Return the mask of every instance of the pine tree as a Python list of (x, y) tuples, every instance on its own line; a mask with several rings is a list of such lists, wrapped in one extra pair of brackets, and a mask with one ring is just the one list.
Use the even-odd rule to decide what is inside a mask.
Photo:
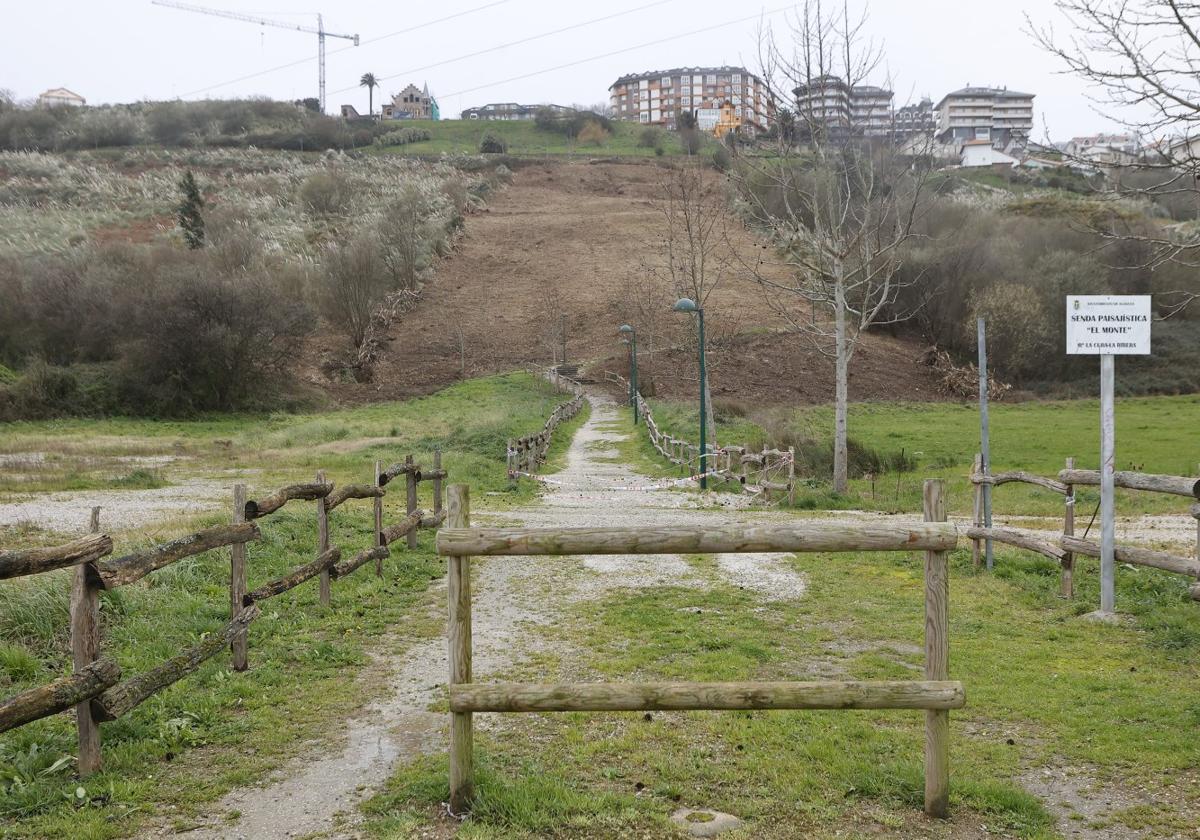
[(180, 181), (180, 188), (183, 194), (183, 200), (177, 209), (179, 226), (183, 232), (185, 240), (189, 248), (196, 249), (203, 247), (205, 238), (204, 222), (201, 211), (204, 206), (204, 202), (197, 183), (193, 173), (189, 169)]

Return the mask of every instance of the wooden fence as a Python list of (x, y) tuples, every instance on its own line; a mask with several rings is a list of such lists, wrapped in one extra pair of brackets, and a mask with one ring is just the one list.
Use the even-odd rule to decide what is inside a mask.
[[(967, 536), (972, 539), (972, 558), (977, 567), (981, 562), (980, 543), (988, 539), (1039, 553), (1059, 562), (1061, 570), (1060, 594), (1070, 599), (1074, 594), (1074, 560), (1076, 555), (1100, 557), (1099, 543), (1076, 537), (1076, 504), (1075, 487), (1080, 486), (1100, 486), (1100, 471), (1074, 469), (1074, 458), (1066, 459), (1065, 468), (1054, 477), (1046, 477), (1020, 471), (985, 474), (981, 470), (982, 456), (976, 455), (970, 478), (974, 486), (973, 526), (967, 530)], [(1061, 533), (1012, 528), (984, 527), (983, 487), (1025, 482), (1064, 496), (1063, 528)], [(1198, 580), (1189, 587), (1191, 599), (1200, 601), (1200, 503), (1194, 503), (1189, 510), (1197, 522), (1196, 556), (1185, 557), (1134, 546), (1116, 545), (1114, 554), (1117, 562), (1156, 568), (1188, 576)], [(1200, 478), (1117, 471), (1114, 475), (1115, 487), (1170, 494), (1194, 500), (1200, 499)]]
[[(758, 452), (752, 451), (749, 445), (717, 447), (707, 443), (707, 477), (739, 484), (744, 491), (768, 498), (772, 492), (786, 493), (789, 504), (794, 504), (795, 482), (795, 450), (791, 446), (786, 450), (764, 448)], [(643, 420), (651, 444), (659, 454), (673, 464), (679, 465), (685, 472), (694, 468), (698, 478), (700, 448), (696, 444), (668, 435), (660, 430), (648, 403), (639, 392), (635, 396), (639, 415)], [(618, 374), (610, 374), (617, 380), (624, 381)]]
[[(447, 475), (441, 464), (441, 451), (434, 451), (432, 469), (425, 470), (409, 456), (388, 468), (376, 461), (373, 482), (336, 487), (318, 470), (312, 483), (289, 485), (257, 499), (248, 499), (244, 483), (233, 487), (232, 524), (211, 527), (175, 540), (137, 550), (115, 559), (106, 559), (113, 551), (113, 540), (100, 532), (100, 508), (92, 508), (90, 535), (55, 547), (0, 551), (0, 580), (74, 566), (70, 611), (73, 673), (0, 702), (0, 732), (75, 707), (79, 741), (78, 774), (86, 776), (100, 769), (100, 723), (117, 719), (157, 692), (178, 681), (228, 645), (235, 671), (248, 669), (248, 627), (259, 615), (259, 603), (318, 577), (320, 604), (330, 606), (332, 582), (373, 561), (378, 575), (394, 544), (404, 538), (413, 549), (419, 528), (437, 528), (446, 518), (442, 488)], [(102, 656), (99, 626), (99, 592), (131, 584), (181, 559), (226, 546), (230, 551), (230, 622), (201, 642), (148, 671), (125, 679), (113, 659)], [(315, 502), (316, 558), (252, 590), (248, 586), (247, 545), (262, 538), (257, 521), (294, 501)], [(373, 546), (345, 559), (340, 549), (329, 544), (329, 514), (353, 498), (373, 500)], [(388, 484), (403, 477), (405, 487), (405, 518), (385, 527), (383, 502)], [(433, 511), (417, 509), (417, 487), (421, 481), (432, 481)]]
[[(473, 796), (472, 714), (478, 712), (511, 712), (778, 709), (926, 709), (925, 772), (925, 813), (940, 817), (946, 815), (948, 795), (949, 710), (965, 705), (962, 683), (949, 680), (948, 602), (949, 598), (947, 553), (957, 545), (957, 532), (946, 520), (940, 480), (925, 483), (924, 509), (926, 524), (913, 526), (800, 523), (790, 525), (710, 528), (664, 527), (525, 529), (470, 529), (468, 486), (450, 487), (448, 527), (437, 534), (437, 552), (447, 558), (449, 597), (450, 810), (457, 814), (469, 809)], [(925, 551), (925, 679), (920, 681), (872, 681), (595, 684), (473, 684), (470, 556), (524, 555), (669, 554), (757, 552), (916, 551)]]
[(506, 460), (508, 477), (513, 481), (523, 474), (534, 474), (545, 461), (553, 435), (559, 424), (576, 416), (582, 408), (585, 400), (581, 384), (552, 368), (547, 372), (535, 375), (547, 378), (558, 390), (573, 394), (572, 398), (556, 406), (547, 419), (541, 431), (535, 434), (508, 441)]

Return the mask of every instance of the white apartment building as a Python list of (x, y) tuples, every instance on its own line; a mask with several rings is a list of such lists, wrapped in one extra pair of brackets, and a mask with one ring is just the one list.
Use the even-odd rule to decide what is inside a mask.
[(822, 76), (794, 89), (797, 119), (801, 125), (823, 125), (829, 129), (831, 136), (880, 136), (890, 136), (893, 120), (892, 104), (893, 92), (884, 88), (868, 85), (849, 86), (838, 76)]
[(899, 141), (907, 140), (911, 138), (932, 138), (935, 132), (936, 120), (932, 99), (924, 96), (919, 103), (911, 103), (896, 110), (893, 128), (893, 136)]
[(609, 88), (611, 109), (615, 118), (675, 129), (679, 113), (690, 110), (696, 113), (699, 129), (714, 130), (721, 118), (721, 109), (728, 101), (733, 107), (735, 116), (742, 127), (751, 133), (768, 130), (773, 119), (773, 104), (767, 87), (760, 78), (740, 67), (690, 67), (631, 74), (619, 78)]
[(1135, 162), (1141, 154), (1142, 150), (1139, 138), (1133, 134), (1102, 134), (1072, 138), (1065, 146), (1063, 150), (1067, 156), (1078, 161), (1087, 161), (1102, 165), (1126, 165)]
[(1033, 94), (1011, 91), (1006, 88), (997, 88), (968, 86), (945, 95), (935, 107), (937, 119), (936, 138), (940, 143), (958, 146), (973, 140), (986, 140), (999, 149), (1013, 142), (1023, 144), (1033, 131)]
[(86, 100), (81, 96), (65, 88), (60, 87), (45, 91), (37, 96), (37, 106), (42, 107), (80, 107), (86, 105)]

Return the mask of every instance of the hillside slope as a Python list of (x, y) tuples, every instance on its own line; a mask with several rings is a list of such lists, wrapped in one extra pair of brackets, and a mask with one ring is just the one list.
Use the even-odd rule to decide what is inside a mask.
[[(453, 255), (441, 261), (417, 308), (395, 325), (372, 382), (360, 384), (319, 382), (339, 402), (364, 402), (427, 393), (459, 378), (462, 367), (468, 376), (549, 363), (557, 340), (560, 312), (566, 313), (568, 360), (624, 367), (625, 349), (618, 343), (616, 327), (629, 317), (627, 282), (641, 273), (661, 234), (662, 216), (655, 204), (666, 171), (654, 162), (544, 162), (518, 168), (512, 185), (492, 199), (489, 209), (468, 219), (466, 235)], [(707, 314), (713, 340), (711, 381), (714, 395), (772, 403), (820, 403), (833, 397), (833, 364), (798, 336), (782, 334), (783, 324), (737, 264), (708, 299)], [(852, 399), (933, 399), (938, 396), (929, 372), (916, 361), (921, 349), (908, 341), (872, 336), (865, 340), (854, 361), (851, 389)], [(659, 393), (694, 391), (694, 380), (672, 374), (674, 367), (691, 368), (692, 354), (683, 348), (643, 357), (643, 365), (656, 369)], [(729, 224), (729, 243), (750, 263), (761, 245), (732, 218)], [(339, 339), (325, 334), (310, 348), (308, 368), (315, 369), (316, 356)], [(668, 311), (664, 308), (663, 326), (683, 318)]]

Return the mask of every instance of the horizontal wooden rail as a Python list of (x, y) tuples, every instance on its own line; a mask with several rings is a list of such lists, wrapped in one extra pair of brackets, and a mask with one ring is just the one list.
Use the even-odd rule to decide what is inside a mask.
[(387, 546), (403, 537), (420, 527), (422, 519), (426, 516), (425, 511), (419, 509), (414, 511), (398, 523), (384, 528), (379, 535), (381, 545)]
[(323, 572), (331, 569), (339, 562), (341, 555), (340, 548), (332, 547), (325, 551), (310, 563), (297, 567), (287, 574), (259, 587), (243, 596), (243, 606), (249, 606), (260, 601), (268, 599), (291, 589), (317, 576)]
[(95, 697), (119, 681), (121, 673), (119, 666), (110, 659), (100, 659), (72, 674), (62, 677), (47, 684), (30, 689), (0, 702), (0, 733), (15, 728), (35, 720), (50, 716)]
[[(1182, 557), (1163, 552), (1143, 548), (1117, 544), (1114, 548), (1115, 561), (1119, 562), (1150, 567), (1194, 577), (1200, 577), (1200, 560), (1188, 557)], [(1063, 536), (1061, 540), (1062, 545), (1067, 551), (1092, 557), (1100, 557), (1100, 544), (1075, 537)]]
[(111, 560), (97, 564), (96, 568), (101, 588), (112, 589), (132, 583), (157, 570), (187, 557), (196, 555), (216, 548), (240, 544), (261, 539), (261, 534), (256, 524), (249, 522), (217, 526)]
[(379, 479), (379, 486), (387, 485), (394, 478), (411, 473), (420, 481), (421, 469), (421, 465), (413, 463), (396, 463), (381, 472)]
[(372, 484), (349, 484), (336, 489), (324, 498), (324, 505), (327, 512), (332, 510), (351, 499), (361, 499), (382, 497), (386, 494), (382, 487)]
[(958, 709), (966, 703), (962, 683), (955, 681), (882, 681), (878, 682), (826, 681), (822, 682), (777, 682), (590, 684), (452, 684), (449, 690), (451, 712), (645, 711), (664, 710), (831, 709)]
[(974, 484), (998, 486), (1003, 484), (1016, 482), (1033, 484), (1063, 495), (1067, 494), (1067, 483), (1050, 478), (1023, 471), (1010, 471), (998, 473), (986, 474), (975, 473), (969, 478)]
[(96, 533), (86, 536), (62, 545), (16, 550), (0, 550), (0, 579), (4, 579), (37, 574), (93, 561), (111, 553), (114, 544), (108, 535)]
[[(1114, 476), (1114, 486), (1130, 489), (1158, 492), (1193, 498), (1200, 498), (1200, 479), (1193, 477), (1186, 477), (1150, 474), (1126, 471), (1115, 471)], [(1100, 485), (1100, 472), (1095, 470), (1064, 470), (1059, 472), (1058, 478), (1066, 484), (1096, 486)]]
[(273, 513), (284, 506), (288, 501), (301, 500), (313, 500), (326, 497), (333, 491), (333, 483), (308, 483), (286, 486), (259, 500), (248, 500), (245, 505), (245, 519), (252, 520)]
[(1045, 532), (1008, 528), (989, 528), (972, 526), (966, 529), (966, 537), (973, 540), (988, 539), (1026, 549), (1046, 556), (1061, 562), (1068, 552), (1050, 540), (1058, 539), (1059, 535)]
[(130, 711), (149, 697), (198, 669), (202, 663), (227, 647), (236, 636), (244, 632), (249, 624), (259, 616), (260, 610), (256, 604), (244, 609), (219, 632), (211, 635), (198, 644), (150, 670), (108, 689), (91, 703), (93, 715), (97, 720), (104, 721), (114, 720)]
[(425, 516), (420, 520), (419, 527), (425, 529), (431, 529), (439, 527), (445, 520), (447, 515), (447, 510), (443, 510)]
[(497, 555), (574, 555), (754, 552), (804, 552), (954, 550), (959, 537), (954, 526), (947, 523), (927, 523), (908, 525), (852, 525), (806, 522), (790, 525), (704, 527), (542, 528), (511, 528), (445, 529), (438, 532), (436, 543), (438, 554), (445, 556)]
[(344, 561), (339, 562), (330, 569), (331, 577), (340, 578), (348, 575), (372, 560), (384, 560), (390, 555), (390, 551), (385, 545), (363, 550), (353, 557)]

